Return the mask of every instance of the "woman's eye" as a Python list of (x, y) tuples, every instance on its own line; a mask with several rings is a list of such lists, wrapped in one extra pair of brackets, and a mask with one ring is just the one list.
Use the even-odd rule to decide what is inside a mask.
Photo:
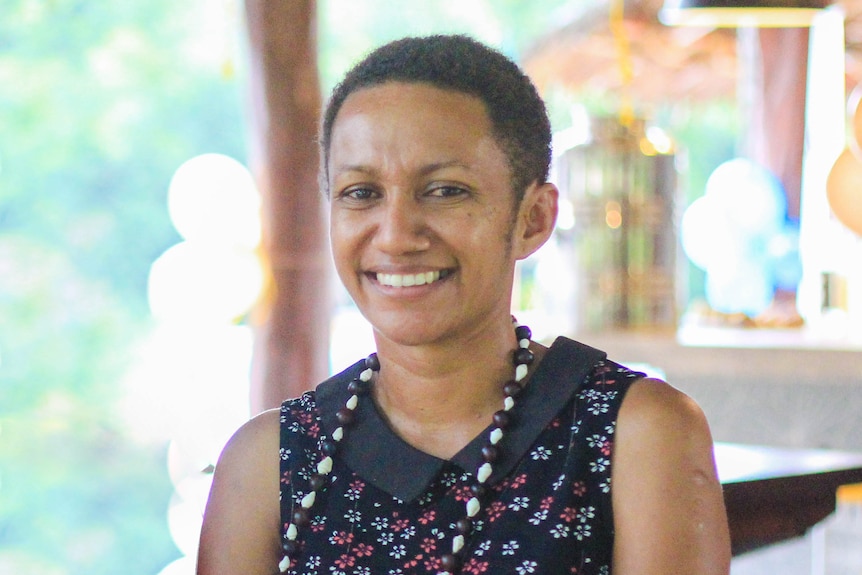
[(468, 193), (465, 189), (455, 186), (439, 186), (430, 190), (428, 195), (437, 197), (441, 197), (448, 198), (455, 197)]
[(352, 188), (344, 191), (341, 195), (345, 198), (353, 200), (366, 200), (371, 199), (375, 197), (375, 193), (372, 189), (366, 188)]

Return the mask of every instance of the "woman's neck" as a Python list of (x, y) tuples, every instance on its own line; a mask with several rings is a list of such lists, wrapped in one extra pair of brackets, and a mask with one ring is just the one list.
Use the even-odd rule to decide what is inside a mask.
[(505, 330), (492, 330), (475, 335), (467, 341), (450, 341), (424, 346), (400, 346), (390, 341), (378, 341), (378, 353), (381, 363), (381, 369), (372, 389), (372, 395), (381, 413), (395, 432), (407, 442), (422, 451), (446, 459), (451, 458), (491, 423), (492, 415), (502, 407), (502, 386), (514, 376), (512, 354), (517, 345), (513, 327), (507, 326)]

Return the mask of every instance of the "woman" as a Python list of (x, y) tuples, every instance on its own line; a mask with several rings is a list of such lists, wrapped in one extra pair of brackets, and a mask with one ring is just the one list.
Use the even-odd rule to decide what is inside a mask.
[(557, 212), (557, 189), (547, 182), (551, 132), (543, 103), (525, 75), (504, 56), (462, 35), (403, 39), (376, 50), (352, 70), (334, 92), (325, 113), (321, 136), (322, 182), (329, 199), (332, 250), (339, 277), (374, 330), (377, 353), (321, 384), (317, 389), (252, 419), (231, 438), (218, 463), (202, 529), (198, 575), (298, 573), (479, 573), (604, 574), (728, 573), (729, 543), (721, 489), (715, 473), (710, 434), (702, 412), (682, 392), (609, 361), (602, 352), (561, 337), (549, 349), (530, 340), (529, 329), (513, 322), (510, 311), (515, 262), (535, 252), (551, 235)]

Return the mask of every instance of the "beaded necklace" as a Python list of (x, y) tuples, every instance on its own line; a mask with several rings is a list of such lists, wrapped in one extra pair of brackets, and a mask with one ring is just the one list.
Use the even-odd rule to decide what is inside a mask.
[[(488, 438), (488, 442), (481, 450), (483, 462), (476, 471), (476, 482), (470, 486), (472, 497), (466, 502), (465, 515), (455, 523), (456, 534), (452, 538), (451, 552), (440, 556), (442, 570), (439, 575), (454, 575), (460, 571), (466, 539), (473, 532), (474, 518), (482, 508), (482, 502), (488, 495), (487, 481), (493, 473), (493, 465), (500, 455), (499, 444), (512, 421), (510, 413), (515, 405), (515, 399), (523, 389), (521, 383), (527, 375), (535, 356), (529, 348), (532, 332), (527, 326), (519, 324), (513, 317), (513, 323), (518, 344), (513, 353), (514, 377), (503, 386), (503, 408), (493, 415), (493, 427)], [(284, 557), (279, 566), (282, 573), (287, 571), (300, 550), (299, 534), (301, 529), (310, 523), (311, 511), (318, 493), (325, 488), (339, 444), (345, 437), (345, 431), (354, 421), (354, 411), (358, 405), (360, 398), (368, 394), (373, 377), (381, 368), (376, 352), (365, 358), (365, 369), (348, 384), (349, 398), (343, 407), (337, 411), (336, 416), (339, 425), (329, 438), (322, 438), (319, 445), (321, 458), (309, 480), (311, 491), (303, 497), (293, 511), (290, 523), (284, 537), (283, 544)]]

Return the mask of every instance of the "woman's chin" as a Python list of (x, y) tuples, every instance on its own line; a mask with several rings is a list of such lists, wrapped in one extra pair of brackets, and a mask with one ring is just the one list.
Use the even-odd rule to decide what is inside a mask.
[(381, 339), (391, 343), (403, 346), (418, 346), (438, 343), (450, 333), (440, 322), (429, 319), (423, 319), (421, 314), (408, 314), (408, 318), (400, 315), (391, 314), (390, 317), (369, 319), (374, 329), (375, 338), (380, 345)]

